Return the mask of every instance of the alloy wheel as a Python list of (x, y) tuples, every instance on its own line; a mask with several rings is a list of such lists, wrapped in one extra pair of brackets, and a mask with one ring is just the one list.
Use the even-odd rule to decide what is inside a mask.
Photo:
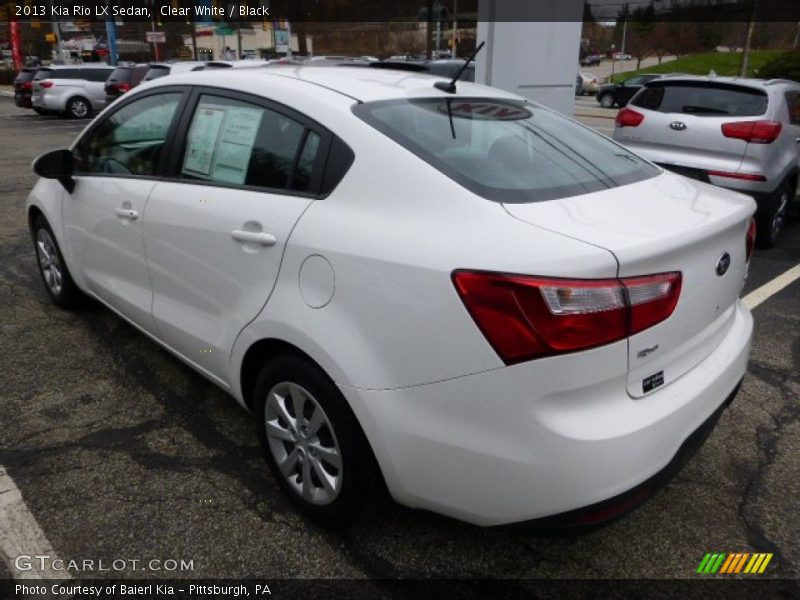
[(50, 234), (46, 229), (39, 229), (37, 233), (37, 242), (36, 242), (38, 262), (46, 284), (53, 295), (57, 296), (61, 293), (63, 282), (63, 273), (57, 250)]
[(335, 501), (342, 488), (343, 472), (341, 450), (330, 422), (322, 407), (312, 394), (298, 384), (290, 382), (282, 382), (275, 385), (268, 393), (264, 418), (264, 425), (270, 450), (281, 473), (292, 489), (308, 502), (317, 505), (326, 505)]
[(771, 235), (774, 240), (777, 237), (783, 226), (789, 199), (789, 190), (784, 189), (781, 194), (776, 211), (773, 216), (771, 224)]
[(70, 109), (72, 116), (80, 119), (85, 118), (88, 114), (88, 105), (82, 100), (73, 100)]

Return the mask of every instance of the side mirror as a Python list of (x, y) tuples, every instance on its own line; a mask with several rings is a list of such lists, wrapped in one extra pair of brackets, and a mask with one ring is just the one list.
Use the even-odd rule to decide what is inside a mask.
[(65, 188), (70, 193), (74, 192), (75, 182), (72, 176), (74, 172), (74, 159), (71, 151), (67, 149), (61, 149), (48, 152), (41, 155), (34, 160), (32, 166), (35, 173), (41, 177), (49, 179), (57, 179)]

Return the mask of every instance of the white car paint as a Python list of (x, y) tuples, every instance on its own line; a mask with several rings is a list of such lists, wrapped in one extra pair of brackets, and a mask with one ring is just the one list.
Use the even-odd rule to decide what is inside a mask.
[[(126, 99), (162, 86), (201, 85), (256, 94), (289, 106), (323, 125), (353, 148), (356, 160), (332, 194), (317, 200), (163, 180), (78, 182), (75, 194), (67, 194), (55, 180), (39, 180), (27, 201), (47, 217), (79, 287), (120, 314), (247, 406), (240, 373), (247, 351), (260, 340), (277, 339), (299, 348), (325, 370), (348, 400), (371, 445), (392, 495), (398, 501), (484, 525), (508, 523), (560, 513), (601, 501), (635, 486), (664, 468), (687, 437), (725, 401), (746, 371), (753, 319), (737, 298), (746, 272), (745, 234), (754, 206), (749, 198), (662, 172), (653, 178), (599, 192), (532, 204), (502, 204), (481, 198), (352, 114), (354, 102), (442, 96), (429, 76), (380, 70), (289, 66), (253, 72), (230, 69), (175, 75), (138, 86)], [(506, 366), (466, 310), (450, 278), (455, 269), (592, 279), (681, 271), (684, 287), (673, 316), (635, 336), (587, 350)], [(456, 97), (519, 98), (479, 85), (459, 83)], [(248, 244), (231, 238), (231, 232), (242, 228), (275, 236), (274, 245)], [(664, 370), (665, 384), (640, 398), (642, 374)], [(733, 269), (722, 279), (713, 270), (721, 251), (731, 252)], [(664, 347), (638, 365), (634, 356), (640, 345)], [(310, 257), (322, 257), (327, 267), (300, 273)], [(139, 218), (120, 220), (115, 210), (127, 207)]]

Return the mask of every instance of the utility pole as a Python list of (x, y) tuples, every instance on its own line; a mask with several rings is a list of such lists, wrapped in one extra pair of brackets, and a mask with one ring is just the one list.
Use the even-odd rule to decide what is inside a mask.
[(433, 0), (428, 0), (427, 4), (426, 27), (426, 56), (427, 60), (431, 60), (432, 56), (432, 45), (433, 41), (432, 38), (433, 30), (432, 32), (433, 6)]
[(798, 44), (800, 41), (800, 22), (798, 22), (798, 24), (796, 34), (793, 43), (793, 49), (797, 49), (798, 48)]
[[(620, 53), (624, 55), (625, 53), (626, 43), (627, 25), (628, 9), (628, 5), (626, 2), (625, 7), (625, 17), (623, 23), (623, 30), (621, 48)], [(613, 62), (613, 55), (612, 57), (612, 64)]]
[[(458, 0), (453, 0), (453, 22), (452, 45), (452, 57), (453, 59), (457, 58), (457, 42), (458, 44), (457, 30), (458, 26), (457, 17)], [(800, 33), (800, 24), (799, 24), (798, 33)], [(795, 47), (797, 43), (797, 37), (795, 40)]]
[(742, 58), (740, 74), (741, 77), (746, 77), (749, 64), (749, 57), (751, 46), (751, 41), (755, 24), (756, 10), (757, 10), (758, 0), (754, 0), (746, 37), (745, 45)]

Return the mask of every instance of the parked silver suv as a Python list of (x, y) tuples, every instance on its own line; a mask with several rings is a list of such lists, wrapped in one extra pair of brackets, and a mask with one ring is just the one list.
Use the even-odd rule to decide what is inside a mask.
[(795, 199), (800, 169), (800, 83), (782, 80), (762, 80), (738, 78), (681, 76), (656, 80), (649, 83), (634, 96), (629, 106), (618, 112), (613, 138), (640, 155), (667, 169), (692, 178), (749, 194), (757, 200), (758, 245), (771, 248), (782, 228), (791, 202)]
[(33, 82), (32, 95), (32, 105), (40, 113), (55, 113), (78, 119), (86, 118), (102, 110), (106, 105), (105, 81), (114, 70), (114, 67), (105, 65), (57, 65), (40, 68), (37, 72)]

